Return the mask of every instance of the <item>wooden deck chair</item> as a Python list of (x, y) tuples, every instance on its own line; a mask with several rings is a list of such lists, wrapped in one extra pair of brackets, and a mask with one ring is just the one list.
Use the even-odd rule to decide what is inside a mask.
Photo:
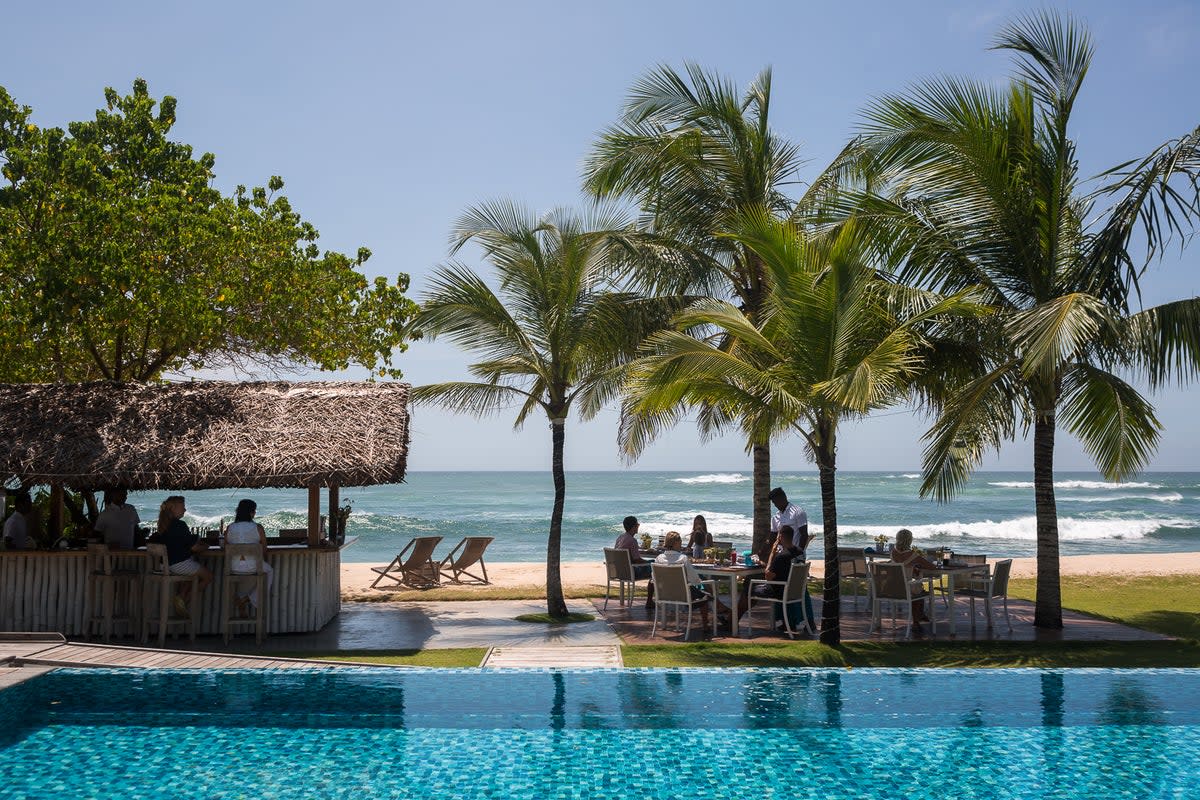
[(369, 588), (377, 588), (381, 580), (387, 578), (399, 584), (411, 586), (415, 588), (430, 588), (440, 584), (440, 576), (438, 564), (432, 558), (434, 549), (442, 539), (440, 536), (414, 537), (386, 567), (371, 567), (372, 571), (380, 573)]
[[(448, 580), (455, 583), (485, 585), (490, 584), (483, 558), (485, 550), (495, 537), (464, 537), (460, 542), (439, 564), (439, 568), (442, 573), (449, 573)], [(482, 577), (468, 571), (477, 565), (482, 573)], [(463, 575), (469, 576), (470, 580), (462, 580)]]

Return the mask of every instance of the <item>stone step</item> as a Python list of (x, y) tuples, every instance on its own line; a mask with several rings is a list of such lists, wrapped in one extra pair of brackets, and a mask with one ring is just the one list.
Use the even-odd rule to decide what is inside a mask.
[(487, 668), (585, 668), (589, 667), (618, 668), (623, 666), (620, 647), (615, 645), (597, 646), (499, 646), (490, 648), (481, 666)]

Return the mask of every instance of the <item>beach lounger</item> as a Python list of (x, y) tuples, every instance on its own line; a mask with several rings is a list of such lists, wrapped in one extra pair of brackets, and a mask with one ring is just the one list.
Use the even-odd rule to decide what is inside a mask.
[(439, 535), (426, 537), (414, 537), (394, 559), (386, 567), (371, 567), (372, 571), (380, 573), (370, 587), (378, 589), (378, 584), (385, 578), (392, 580), (399, 584), (411, 586), (415, 588), (431, 588), (440, 584), (439, 566), (432, 559), (434, 549), (442, 539)]
[[(440, 562), (439, 569), (444, 574), (449, 573), (448, 580), (460, 584), (468, 583), (482, 585), (490, 585), (483, 559), (485, 551), (494, 537), (464, 537), (456, 547)], [(477, 565), (482, 573), (481, 577), (469, 571)], [(462, 580), (465, 574), (470, 580)]]

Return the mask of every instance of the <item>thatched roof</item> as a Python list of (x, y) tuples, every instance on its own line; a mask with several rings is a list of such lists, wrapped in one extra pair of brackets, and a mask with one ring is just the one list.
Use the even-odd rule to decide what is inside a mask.
[(318, 382), (202, 382), (167, 384), (98, 382), (83, 384), (0, 384), (0, 478), (38, 484), (58, 482), (79, 490), (121, 485), (132, 489), (178, 489), (302, 487), (310, 484), (356, 486), (403, 481), (409, 440), (408, 385), (392, 383)]

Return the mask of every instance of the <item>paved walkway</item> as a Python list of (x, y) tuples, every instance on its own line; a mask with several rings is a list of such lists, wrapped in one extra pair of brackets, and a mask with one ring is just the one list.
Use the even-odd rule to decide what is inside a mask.
[(124, 667), (170, 669), (217, 669), (240, 668), (267, 669), (306, 669), (351, 666), (352, 662), (335, 662), (248, 655), (236, 655), (107, 644), (68, 642), (59, 634), (38, 634), (0, 633), (0, 689), (20, 683), (57, 667)]

